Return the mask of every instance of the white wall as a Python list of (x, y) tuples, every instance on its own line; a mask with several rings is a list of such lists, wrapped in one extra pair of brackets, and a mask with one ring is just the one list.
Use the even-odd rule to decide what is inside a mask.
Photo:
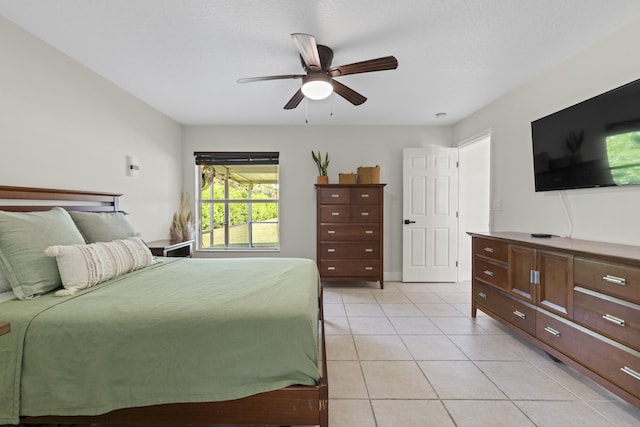
[[(181, 188), (181, 126), (104, 79), (0, 16), (0, 51), (2, 55), (0, 70), (0, 185), (58, 188), (123, 193), (121, 208), (131, 214), (130, 220), (147, 240), (168, 237), (168, 230), (173, 213), (177, 209)], [(134, 155), (140, 159), (141, 169), (139, 178), (126, 177), (126, 155)]]
[[(529, 232), (544, 232), (567, 236), (569, 228), (558, 192), (534, 193), (530, 122), (546, 115), (624, 84), (640, 78), (640, 56), (635, 54), (640, 36), (640, 18), (614, 32), (607, 37), (585, 48), (543, 74), (493, 102), (454, 126), (454, 139), (459, 142), (487, 129), (492, 128), (492, 198), (502, 201), (502, 210), (493, 213), (493, 229)], [(640, 186), (623, 188), (606, 188), (565, 191), (573, 221), (573, 238), (640, 245), (640, 228), (637, 223), (640, 210)]]
[[(338, 173), (356, 172), (358, 166), (381, 166), (381, 182), (385, 183), (384, 236), (384, 268), (386, 280), (397, 280), (401, 278), (402, 260), (402, 149), (406, 147), (418, 147), (430, 145), (452, 145), (451, 127), (338, 126), (334, 127), (318, 126), (262, 126), (258, 127), (186, 126), (183, 133), (183, 174), (184, 190), (194, 195), (195, 189), (195, 170), (193, 152), (198, 151), (280, 151), (280, 215), (281, 250), (278, 256), (316, 258), (316, 248), (315, 223), (316, 219), (315, 188), (317, 169), (311, 157), (311, 150), (330, 153), (329, 175), (330, 183), (338, 183)], [(199, 253), (198, 256), (256, 256), (256, 252), (223, 254), (218, 252), (214, 254)], [(271, 251), (260, 255), (273, 256)]]

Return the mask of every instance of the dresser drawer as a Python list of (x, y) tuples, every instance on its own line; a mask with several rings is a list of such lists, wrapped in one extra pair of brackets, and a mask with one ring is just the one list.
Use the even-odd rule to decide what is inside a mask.
[(354, 223), (361, 222), (369, 222), (376, 223), (380, 221), (380, 210), (378, 206), (370, 205), (352, 205), (350, 212), (350, 221)]
[(508, 244), (504, 242), (500, 242), (491, 240), (490, 239), (474, 238), (473, 241), (473, 254), (479, 256), (489, 258), (497, 261), (506, 263), (508, 260)]
[(324, 260), (333, 259), (379, 259), (380, 255), (380, 246), (378, 241), (372, 241), (368, 243), (354, 242), (355, 243), (338, 242), (322, 242), (320, 245), (320, 252), (318, 255), (320, 259)]
[(352, 204), (369, 204), (378, 205), (380, 201), (380, 192), (379, 188), (371, 188), (362, 187), (358, 188), (352, 188), (350, 195)]
[(473, 261), (474, 263), (473, 267), (474, 277), (478, 280), (485, 282), (504, 289), (508, 289), (508, 270), (506, 266), (500, 265), (486, 261), (476, 256)]
[(320, 263), (319, 268), (321, 276), (326, 277), (363, 277), (370, 276), (377, 279), (381, 272), (380, 269), (380, 260), (321, 260)]
[(350, 204), (350, 188), (318, 188), (318, 196), (320, 204)]
[(321, 224), (319, 237), (320, 241), (351, 240), (380, 240), (380, 224)]
[(532, 335), (535, 333), (535, 327), (536, 311), (535, 307), (530, 306), (523, 302), (515, 299), (490, 286), (478, 282), (474, 280), (473, 285), (473, 297), (476, 304), (486, 308), (508, 322)]
[(584, 288), (575, 287), (574, 292), (574, 320), (622, 343), (640, 351), (640, 306), (595, 292)]
[(556, 316), (538, 311), (536, 326), (536, 337), (547, 344), (565, 354), (616, 385), (624, 389), (635, 396), (640, 397), (640, 353), (579, 326), (574, 326), (567, 321)]
[(574, 281), (576, 285), (594, 290), (640, 304), (640, 269), (633, 267), (620, 264), (609, 263), (585, 258), (576, 257), (574, 261)]
[(347, 205), (333, 204), (335, 205), (320, 205), (320, 222), (327, 223), (345, 222), (349, 222), (351, 213), (350, 207)]

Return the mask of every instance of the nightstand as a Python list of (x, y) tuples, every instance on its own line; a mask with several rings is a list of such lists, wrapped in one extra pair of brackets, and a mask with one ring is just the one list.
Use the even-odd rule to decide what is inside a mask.
[(0, 336), (6, 334), (8, 334), (10, 331), (10, 324), (8, 323), (0, 323)]
[(152, 254), (156, 256), (171, 257), (192, 257), (193, 244), (194, 240), (192, 240), (181, 242), (173, 242), (170, 240), (159, 240), (155, 241), (149, 242), (147, 244)]

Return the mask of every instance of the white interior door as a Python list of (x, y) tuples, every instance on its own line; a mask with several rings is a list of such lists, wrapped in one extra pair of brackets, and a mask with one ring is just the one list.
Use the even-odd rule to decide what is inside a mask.
[(456, 148), (431, 147), (427, 148), (406, 148), (403, 153), (403, 282), (455, 282), (457, 278), (457, 233), (458, 175), (457, 162), (458, 152)]

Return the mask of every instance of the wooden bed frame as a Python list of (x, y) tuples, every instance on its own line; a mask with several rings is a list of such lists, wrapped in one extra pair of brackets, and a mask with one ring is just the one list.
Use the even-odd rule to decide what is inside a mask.
[[(177, 403), (120, 409), (102, 415), (88, 416), (53, 416), (21, 417), (20, 422), (24, 424), (123, 424), (152, 425), (156, 424), (171, 425), (211, 425), (220, 424), (243, 425), (318, 425), (322, 427), (328, 427), (328, 387), (322, 294), (320, 300), (320, 322), (319, 327), (321, 346), (319, 353), (320, 377), (319, 384), (315, 386), (292, 386), (235, 400), (200, 403)], [(39, 188), (0, 186), (0, 210), (13, 211), (26, 211), (47, 210), (56, 205), (69, 210), (96, 212), (118, 211), (120, 194)]]

